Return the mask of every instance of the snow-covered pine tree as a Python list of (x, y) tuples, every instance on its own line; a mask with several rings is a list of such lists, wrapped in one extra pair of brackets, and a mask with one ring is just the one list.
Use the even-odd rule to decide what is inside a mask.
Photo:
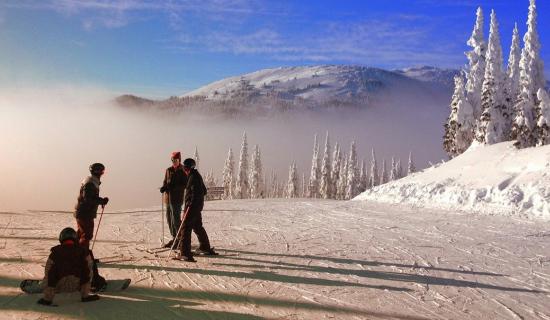
[(401, 159), (398, 159), (396, 164), (397, 172), (397, 179), (399, 179), (403, 177), (404, 176), (403, 173), (403, 169), (401, 163)]
[(240, 153), (239, 161), (239, 165), (236, 182), (235, 189), (235, 198), (240, 199), (244, 199), (248, 198), (249, 185), (248, 176), (248, 149), (247, 136), (245, 131), (243, 137)]
[(193, 157), (196, 163), (195, 167), (198, 171), (199, 167), (199, 163), (200, 161), (199, 157), (198, 150), (197, 146), (195, 146), (195, 150), (194, 155)]
[(506, 130), (504, 133), (507, 141), (510, 139), (512, 124), (516, 114), (514, 107), (520, 92), (520, 71), (519, 64), (521, 57), (520, 38), (517, 23), (516, 23), (513, 31), (512, 42), (509, 55), (507, 72), (506, 99), (507, 108), (506, 111), (509, 117), (505, 117), (506, 124), (505, 125)]
[(302, 173), (302, 177), (301, 192), (301, 198), (305, 198), (307, 194), (307, 185), (306, 180), (305, 173)]
[(251, 163), (249, 177), (249, 184), (250, 192), (249, 190), (250, 198), (254, 199), (261, 198), (263, 194), (262, 185), (263, 185), (262, 178), (262, 172), (261, 155), (259, 146), (256, 143), (253, 153), (251, 157)]
[(366, 162), (364, 158), (361, 162), (360, 173), (359, 181), (359, 185), (358, 192), (360, 193), (364, 192), (367, 188), (368, 179), (367, 177), (367, 173)]
[(537, 136), (538, 140), (537, 142), (537, 146), (541, 146), (550, 144), (550, 99), (548, 93), (542, 88), (538, 91), (537, 95), (540, 102), (539, 107), (540, 112), (539, 113), (537, 124), (538, 133)]
[(463, 79), (461, 75), (458, 75), (454, 77), (455, 83), (455, 87), (451, 104), (451, 112), (445, 126), (444, 149), (451, 158), (463, 153), (471, 144), (474, 137), (475, 121), (472, 107), (466, 99)]
[(407, 175), (411, 175), (412, 173), (416, 172), (416, 169), (413, 160), (412, 152), (410, 152), (409, 155), (408, 166), (407, 171)]
[(524, 38), (524, 47), (522, 51), (520, 63), (520, 91), (515, 108), (516, 115), (512, 127), (511, 138), (516, 141), (515, 146), (522, 148), (535, 146), (537, 142), (536, 130), (537, 104), (537, 99), (536, 94), (540, 88), (544, 88), (545, 84), (543, 67), (543, 63), (540, 57), (540, 45), (537, 27), (537, 13), (535, 0), (530, 0), (529, 12), (527, 24), (528, 28)]
[(329, 133), (327, 131), (326, 136), (325, 145), (323, 157), (321, 167), (320, 179), (319, 190), (320, 197), (324, 199), (330, 199), (331, 175), (330, 151)]
[(378, 170), (377, 162), (374, 148), (372, 148), (371, 153), (372, 153), (371, 164), (371, 168), (370, 172), (371, 174), (369, 180), (369, 188), (373, 188), (378, 185), (379, 185), (379, 181)]
[(297, 198), (298, 196), (298, 178), (297, 169), (295, 161), (294, 161), (290, 167), (286, 193), (287, 198)]
[(504, 117), (508, 117), (507, 111), (504, 94), (505, 82), (504, 74), (502, 69), (503, 61), (498, 22), (494, 9), (491, 13), (490, 33), (487, 52), (486, 63), (485, 76), (482, 87), (482, 96), (481, 105), (483, 110), (476, 129), (476, 140), (485, 144), (493, 144), (505, 141), (505, 126), (507, 121)]
[(331, 182), (329, 186), (330, 196), (331, 197), (329, 198), (336, 199), (337, 189), (338, 182), (340, 178), (341, 160), (340, 146), (339, 146), (338, 142), (336, 142), (333, 153), (332, 159), (332, 163)]
[(317, 139), (317, 133), (314, 136), (314, 144), (313, 149), (312, 164), (310, 174), (309, 185), (308, 190), (308, 194), (310, 198), (319, 198), (319, 177), (320, 173), (319, 162), (319, 145)]
[(231, 199), (233, 198), (234, 164), (233, 153), (231, 148), (229, 148), (228, 155), (225, 162), (222, 174), (223, 178), (223, 184), (224, 190), (223, 199)]
[(472, 107), (474, 112), (474, 118), (479, 119), (481, 112), (481, 98), (482, 86), (484, 78), (486, 62), (485, 61), (487, 49), (483, 31), (484, 23), (483, 10), (479, 7), (476, 14), (476, 22), (472, 34), (467, 43), (472, 49), (472, 50), (466, 53), (469, 63), (469, 67), (466, 86), (466, 96), (468, 101)]
[(269, 196), (269, 197), (273, 198), (277, 198), (277, 176), (274, 170), (272, 170), (271, 175), (271, 180), (270, 178), (271, 184)]
[(380, 177), (380, 185), (384, 184), (388, 182), (388, 179), (386, 167), (386, 161), (384, 158), (382, 161), (382, 165)]
[(347, 164), (348, 168), (347, 173), (348, 176), (347, 181), (345, 197), (347, 199), (351, 199), (358, 195), (359, 178), (358, 174), (357, 163), (357, 155), (355, 141), (352, 141), (350, 147), (350, 152)]
[(341, 200), (345, 200), (346, 198), (346, 191), (348, 174), (348, 159), (345, 153), (342, 157), (342, 161), (341, 162), (339, 179), (337, 183), (337, 188), (336, 199)]
[(215, 187), (216, 185), (216, 180), (214, 174), (213, 169), (210, 169), (206, 176), (206, 177), (205, 181), (204, 181), (207, 188)]
[(398, 179), (397, 176), (397, 164), (394, 157), (392, 155), (391, 161), (391, 165), (389, 177), (389, 181), (393, 181)]

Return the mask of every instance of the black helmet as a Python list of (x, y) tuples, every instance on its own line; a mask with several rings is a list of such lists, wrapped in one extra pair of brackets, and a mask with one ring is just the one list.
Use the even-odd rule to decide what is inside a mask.
[(91, 173), (105, 170), (105, 166), (103, 164), (99, 163), (95, 163), (91, 165), (90, 165), (89, 169)]
[(188, 158), (184, 160), (183, 165), (185, 167), (189, 168), (193, 168), (197, 165), (196, 164), (195, 160), (191, 158)]
[(72, 228), (68, 227), (62, 230), (59, 235), (59, 239), (60, 243), (63, 243), (63, 241), (71, 239), (72, 240), (77, 241), (78, 239), (76, 231)]

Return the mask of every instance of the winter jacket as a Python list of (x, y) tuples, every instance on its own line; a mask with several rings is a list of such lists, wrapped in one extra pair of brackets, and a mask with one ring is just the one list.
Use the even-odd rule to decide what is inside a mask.
[(186, 219), (189, 219), (200, 214), (203, 208), (205, 195), (207, 194), (207, 189), (204, 184), (203, 179), (199, 172), (195, 169), (191, 169), (188, 179), (185, 191), (185, 210), (189, 210)]
[(163, 184), (163, 189), (168, 193), (170, 201), (173, 204), (179, 205), (183, 204), (184, 193), (187, 183), (187, 177), (183, 170), (183, 166), (181, 165), (175, 168), (172, 166), (166, 169), (165, 176)]
[(103, 199), (99, 195), (99, 187), (101, 183), (98, 177), (93, 176), (89, 176), (83, 180), (75, 208), (75, 212), (74, 217), (81, 219), (93, 219), (97, 216), (98, 206), (102, 203)]
[(46, 274), (48, 287), (55, 287), (60, 279), (71, 275), (80, 279), (80, 285), (84, 284), (90, 281), (89, 255), (89, 250), (76, 244), (62, 244), (52, 248), (47, 263), (50, 267)]

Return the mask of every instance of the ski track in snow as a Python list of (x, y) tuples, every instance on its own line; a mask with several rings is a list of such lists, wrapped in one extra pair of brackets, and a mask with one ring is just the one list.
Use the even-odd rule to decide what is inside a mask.
[(56, 245), (58, 230), (75, 224), (71, 215), (52, 212), (25, 212), (0, 215), (0, 319), (333, 319), (550, 319), (550, 263), (549, 222), (414, 208), (400, 205), (303, 199), (208, 201), (202, 217), (211, 241), (221, 255), (214, 257), (198, 256), (196, 264), (167, 259), (168, 252), (149, 254), (144, 250), (160, 246), (160, 212), (151, 208), (104, 216), (94, 254), (102, 260), (99, 271), (108, 279), (132, 278), (132, 285), (124, 292), (105, 294), (100, 301), (88, 304), (78, 302), (78, 294), (61, 294), (56, 297), (57, 308), (44, 308), (35, 303), (40, 296), (21, 294), (18, 285), (23, 278), (41, 278), (49, 247)]

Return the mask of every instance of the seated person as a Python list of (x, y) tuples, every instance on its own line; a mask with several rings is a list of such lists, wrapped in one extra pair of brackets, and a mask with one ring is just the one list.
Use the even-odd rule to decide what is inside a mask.
[(80, 291), (81, 295), (81, 301), (86, 302), (98, 300), (99, 296), (90, 294), (91, 286), (91, 280), (93, 276), (92, 267), (93, 262), (89, 250), (79, 245), (76, 231), (71, 228), (66, 228), (61, 231), (59, 237), (60, 245), (53, 247), (47, 261), (45, 269), (45, 275), (41, 284), (44, 296), (37, 303), (44, 305), (52, 305), (54, 297), (56, 292), (71, 292)]

